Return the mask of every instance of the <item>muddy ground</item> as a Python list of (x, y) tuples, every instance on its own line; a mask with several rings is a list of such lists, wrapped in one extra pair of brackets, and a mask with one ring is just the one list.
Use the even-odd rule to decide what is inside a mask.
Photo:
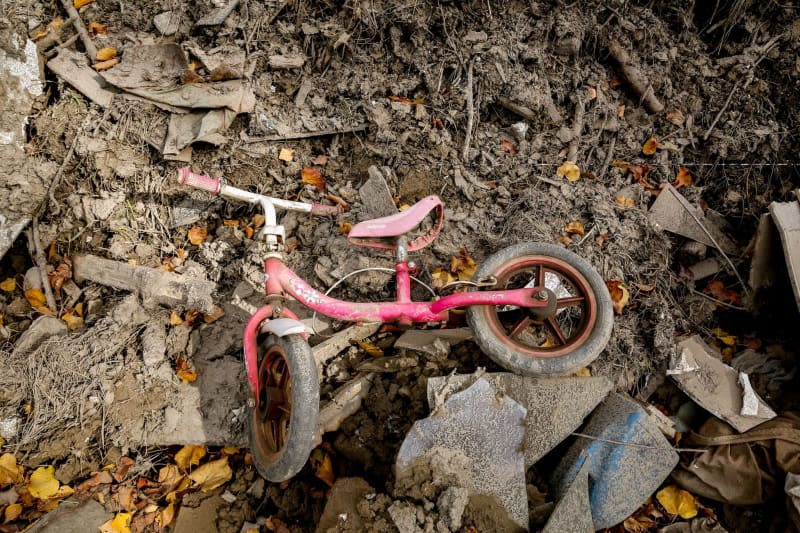
[[(373, 165), (382, 169), (397, 207), (437, 193), (447, 205), (445, 230), (431, 247), (417, 255), (423, 282), (463, 249), (478, 262), (503, 246), (523, 241), (557, 242), (590, 261), (605, 280), (620, 280), (630, 289), (630, 303), (615, 320), (611, 342), (589, 369), (635, 396), (663, 374), (678, 335), (696, 333), (723, 349), (717, 327), (736, 336), (735, 353), (749, 348), (778, 359), (790, 373), (796, 361), (797, 309), (784, 290), (754, 315), (747, 288), (738, 282), (749, 278), (748, 244), (770, 202), (791, 199), (798, 184), (800, 49), (800, 10), (797, 5), (739, 0), (719, 2), (401, 2), (377, 0), (360, 2), (242, 1), (219, 26), (195, 26), (195, 22), (220, 5), (167, 0), (133, 5), (99, 1), (80, 9), (83, 21), (100, 21), (108, 31), (94, 39), (124, 56), (142, 45), (172, 42), (208, 51), (224, 46), (245, 52), (241, 70), (255, 92), (255, 109), (234, 119), (221, 146), (195, 142), (190, 163), (195, 171), (224, 178), (233, 185), (278, 197), (330, 203), (330, 194), (348, 203), (349, 211), (336, 218), (312, 219), (292, 213), (283, 218), (291, 248), (287, 264), (319, 288), (327, 288), (343, 273), (368, 266), (392, 267), (390, 256), (348, 246), (339, 228), (369, 215), (358, 192)], [(33, 264), (23, 235), (0, 262), (0, 278), (15, 277), (17, 288), (0, 294), (7, 373), (1, 380), (4, 418), (46, 403), (48, 411), (28, 413), (20, 432), (6, 443), (30, 465), (55, 464), (62, 483), (78, 482), (124, 454), (136, 458), (142, 472), (154, 472), (175, 449), (159, 447), (204, 438), (213, 445), (245, 444), (241, 414), (245, 396), (239, 333), (248, 313), (232, 304), (235, 292), (255, 306), (262, 277), (259, 246), (246, 229), (256, 211), (179, 188), (174, 175), (181, 163), (169, 161), (147, 141), (165, 134), (170, 115), (152, 104), (118, 98), (105, 110), (47, 69), (46, 84), (27, 125), (26, 157), (64, 167), (51, 201), (48, 197), (37, 227), (53, 266), (82, 252), (155, 268), (173, 260), (177, 272), (202, 276), (219, 285), (215, 299), (227, 312), (217, 323), (169, 327), (172, 308), (121, 304), (128, 293), (86, 282), (72, 304), (83, 303), (85, 325), (70, 334), (69, 342), (39, 348), (44, 367), (11, 356), (18, 338), (39, 314), (23, 297), (24, 275)], [(417, 364), (378, 375), (362, 409), (323, 440), (337, 477), (362, 476), (378, 495), (362, 502), (362, 514), (375, 530), (394, 530), (387, 510), (393, 500), (393, 464), (398, 448), (414, 420), (427, 416), (426, 377), (496, 367), (468, 341), (441, 361), (407, 353)], [(327, 485), (308, 467), (294, 480), (246, 494), (257, 476), (243, 459), (228, 490), (241, 497), (218, 513), (220, 531), (239, 531), (243, 522), (273, 517), (295, 531), (314, 531), (325, 505)], [(733, 265), (702, 281), (693, 281), (685, 269), (703, 258), (721, 256), (715, 249), (657, 229), (646, 213), (663, 183), (674, 183), (682, 166), (692, 175), (691, 183), (678, 189), (734, 240)], [(65, 13), (57, 2), (36, 2), (2, 7), (0, 22), (25, 34)], [(729, 531), (771, 530), (769, 507), (734, 511), (706, 501)], [(226, 419), (225, 430), (187, 431), (180, 407), (189, 387), (198, 387), (204, 415)], [(349, 279), (333, 293), (339, 297), (388, 299), (394, 288), (375, 273)], [(358, 373), (357, 366), (372, 356), (353, 346), (322, 383), (323, 400)], [(153, 323), (165, 331), (166, 359), (150, 368), (142, 360), (144, 334)], [(776, 410), (796, 408), (797, 395), (754, 376), (754, 385)], [(631, 82), (614, 51), (622, 49), (644, 78), (644, 89)], [(534, 467), (529, 474), (531, 502), (547, 503), (546, 489)], [(737, 296), (724, 305), (704, 291), (712, 278)], [(186, 386), (173, 376), (179, 359), (188, 360), (198, 382)], [(325, 192), (300, 181), (302, 168), (316, 168), (326, 181)], [(263, 137), (355, 128), (359, 131), (261, 142)], [(678, 389), (662, 387), (658, 401), (673, 410), (683, 403)], [(555, 172), (566, 159), (576, 162), (582, 174), (573, 183)], [(268, 58), (277, 55), (305, 58), (301, 66), (278, 69)], [(153, 17), (171, 10), (175, 32), (156, 29)], [(148, 413), (131, 412), (129, 399), (145, 393), (149, 397)], [(196, 225), (210, 235), (200, 246), (189, 243), (186, 232)], [(390, 357), (396, 332), (372, 338)], [(567, 224), (581, 221), (586, 235), (566, 235)], [(64, 368), (75, 366), (83, 375), (64, 380)], [(653, 154), (642, 153), (650, 137), (660, 144)], [(294, 150), (291, 162), (278, 159), (280, 149)], [(63, 383), (80, 390), (76, 400)]]

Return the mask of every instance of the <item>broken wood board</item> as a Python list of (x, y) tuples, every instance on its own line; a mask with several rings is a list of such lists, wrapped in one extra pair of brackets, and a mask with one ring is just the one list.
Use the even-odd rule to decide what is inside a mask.
[(327, 362), (351, 345), (351, 342), (362, 340), (377, 332), (383, 323), (375, 322), (364, 324), (357, 324), (340, 331), (325, 341), (313, 347), (312, 350), (317, 364), (318, 374), (321, 378), (324, 375), (323, 368)]
[(70, 49), (62, 49), (56, 57), (47, 62), (47, 67), (63, 80), (89, 99), (103, 108), (109, 107), (114, 96), (118, 91), (110, 85), (95, 71), (88, 64), (86, 55)]
[(206, 313), (214, 311), (213, 295), (216, 290), (216, 284), (210, 281), (185, 277), (181, 275), (152, 268), (133, 265), (89, 255), (78, 255), (73, 260), (73, 274), (76, 281), (81, 282), (88, 280), (118, 289), (140, 293), (144, 301), (150, 300), (156, 303), (170, 307), (181, 306), (190, 309), (196, 309)]
[(672, 361), (667, 372), (680, 388), (699, 405), (715, 416), (727, 422), (739, 432), (744, 432), (776, 416), (775, 412), (759, 397), (753, 393), (757, 401), (756, 416), (745, 416), (741, 414), (744, 403), (745, 388), (741, 385), (738, 371), (724, 363), (699, 336), (695, 335), (678, 343), (676, 360)]
[(770, 206), (770, 213), (782, 243), (783, 253), (796, 302), (800, 309), (800, 204), (796, 202), (773, 202)]
[(655, 227), (702, 243), (719, 249), (727, 254), (737, 254), (738, 246), (717, 227), (707, 220), (701, 209), (691, 205), (672, 185), (666, 185), (661, 191), (649, 212), (648, 217)]

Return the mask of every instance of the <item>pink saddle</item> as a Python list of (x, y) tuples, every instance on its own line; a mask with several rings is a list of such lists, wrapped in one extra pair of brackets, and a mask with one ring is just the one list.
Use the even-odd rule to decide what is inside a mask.
[(443, 222), (443, 214), (444, 206), (438, 196), (433, 195), (422, 199), (404, 211), (385, 217), (365, 221), (354, 225), (348, 235), (349, 242), (357, 245), (385, 249), (395, 249), (397, 244), (397, 238), (410, 232), (417, 228), (431, 211), (436, 210), (436, 220), (433, 230), (408, 242), (406, 248), (409, 252), (418, 250), (430, 244), (440, 232)]

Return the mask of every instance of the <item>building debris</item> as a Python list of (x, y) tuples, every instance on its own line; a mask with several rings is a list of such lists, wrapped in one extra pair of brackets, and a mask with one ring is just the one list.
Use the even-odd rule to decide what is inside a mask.
[(317, 345), (312, 348), (317, 364), (319, 376), (324, 376), (323, 370), (325, 365), (353, 342), (362, 340), (377, 332), (382, 323), (367, 323), (365, 324), (356, 324), (338, 332), (328, 339)]
[(338, 478), (331, 488), (322, 514), (316, 527), (316, 533), (326, 533), (331, 530), (344, 531), (364, 531), (364, 525), (357, 508), (359, 502), (365, 495), (376, 492), (364, 479), (353, 477)]
[(375, 166), (368, 167), (368, 178), (359, 189), (359, 195), (363, 205), (361, 216), (363, 220), (378, 218), (398, 213), (394, 203), (391, 192), (388, 186), (386, 179), (380, 170)]
[(592, 533), (596, 530), (593, 524), (589, 496), (589, 466), (585, 457), (583, 464), (565, 492), (558, 502), (542, 532), (543, 533), (559, 533), (567, 531), (575, 533)]
[(800, 204), (796, 201), (791, 202), (773, 202), (769, 207), (771, 216), (781, 240), (784, 258), (797, 305), (800, 309)]
[(228, 17), (239, 4), (239, 0), (230, 0), (227, 4), (212, 11), (195, 22), (195, 26), (201, 27), (204, 26), (214, 26), (223, 24)]
[(698, 336), (693, 336), (678, 343), (676, 357), (670, 366), (668, 373), (680, 388), (691, 398), (707, 411), (729, 423), (739, 431), (744, 432), (776, 416), (775, 412), (750, 388), (749, 401), (757, 401), (757, 408), (750, 406), (745, 412), (755, 414), (743, 415), (744, 397), (747, 388), (740, 385), (739, 372), (721, 361), (707, 344)]
[(451, 346), (473, 338), (472, 330), (468, 328), (450, 328), (446, 329), (430, 329), (426, 330), (412, 329), (405, 331), (395, 342), (394, 347), (420, 352), (427, 354), (434, 357), (440, 357), (448, 354)]
[(370, 391), (374, 377), (374, 373), (366, 373), (349, 382), (337, 390), (332, 398), (325, 406), (320, 409), (318, 418), (319, 432), (314, 442), (314, 447), (322, 443), (322, 437), (324, 433), (338, 430), (343, 421), (360, 409), (362, 402)]

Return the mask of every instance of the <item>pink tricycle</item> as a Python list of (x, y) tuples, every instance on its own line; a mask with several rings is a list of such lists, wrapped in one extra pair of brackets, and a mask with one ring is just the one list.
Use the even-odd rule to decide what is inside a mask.
[[(261, 235), (265, 242), (265, 284), (266, 304), (251, 317), (244, 331), (244, 357), (250, 391), (250, 448), (257, 470), (270, 481), (282, 481), (295, 475), (305, 464), (318, 429), (319, 377), (305, 327), (284, 304), (292, 298), (310, 309), (336, 319), (355, 322), (392, 322), (407, 326), (416, 323), (445, 323), (451, 310), (464, 307), (477, 344), (492, 360), (509, 370), (526, 375), (559, 375), (573, 372), (591, 363), (603, 350), (611, 334), (613, 319), (611, 299), (602, 278), (586, 261), (561, 246), (539, 243), (522, 243), (504, 249), (489, 257), (478, 269), (470, 282), (454, 282), (469, 288), (469, 292), (456, 292), (423, 302), (411, 300), (411, 290), (417, 266), (407, 255), (431, 244), (442, 228), (444, 207), (437, 196), (426, 197), (403, 212), (355, 224), (347, 236), (352, 244), (395, 251), (396, 301), (372, 303), (342, 301), (318, 292), (283, 263), (284, 228), (277, 223), (276, 208), (305, 212), (322, 216), (340, 214), (340, 207), (283, 200), (238, 189), (225, 184), (222, 180), (192, 173), (188, 167), (179, 170), (179, 183), (233, 200), (262, 206), (265, 222)], [(431, 229), (422, 235), (412, 236), (432, 213), (434, 219)]]

